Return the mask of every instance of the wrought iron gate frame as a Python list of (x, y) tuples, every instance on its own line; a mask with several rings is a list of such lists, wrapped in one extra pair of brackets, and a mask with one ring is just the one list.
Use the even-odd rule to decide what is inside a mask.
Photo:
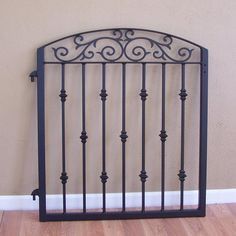
[[(71, 35), (51, 42), (37, 49), (37, 70), (32, 72), (30, 76), (32, 83), (37, 77), (37, 108), (38, 130), (38, 174), (39, 188), (34, 190), (32, 194), (34, 201), (37, 194), (39, 198), (39, 217), (40, 221), (83, 220), (100, 220), (123, 219), (152, 218), (181, 217), (198, 217), (205, 216), (206, 212), (206, 181), (207, 159), (207, 126), (208, 82), (208, 50), (201, 46), (192, 42), (177, 36), (157, 31), (144, 29), (132, 28), (115, 28), (113, 29), (105, 29), (89, 31), (78, 34)], [(46, 63), (44, 56), (44, 48), (62, 40), (80, 35), (105, 31), (117, 32), (126, 30), (127, 31), (140, 31), (160, 34), (164, 36), (164, 41), (172, 38), (180, 40), (200, 48), (200, 62), (196, 63), (200, 65), (200, 131), (199, 136), (200, 140), (199, 145), (199, 190), (198, 209), (183, 209), (183, 201), (180, 209), (174, 210), (166, 210), (164, 207), (157, 211), (145, 210), (145, 205), (141, 211), (127, 211), (123, 209), (119, 212), (106, 212), (106, 209), (101, 212), (86, 212), (86, 205), (83, 212), (79, 213), (68, 213), (64, 208), (62, 213), (47, 213), (46, 208), (46, 187), (45, 164), (45, 106), (44, 67)], [(145, 83), (140, 93), (142, 104), (146, 101), (146, 94)], [(141, 170), (140, 177), (143, 187), (147, 177), (145, 170)], [(127, 137), (125, 129), (123, 126), (120, 137), (123, 144), (125, 143)], [(187, 95), (183, 85), (180, 95), (180, 98), (183, 103)], [(164, 127), (161, 131), (160, 137), (163, 144), (167, 136)], [(100, 95), (102, 101), (105, 101), (107, 95), (104, 87)], [(63, 87), (60, 95), (62, 103), (66, 98), (66, 94)], [(179, 177), (182, 184), (185, 177), (185, 172), (180, 170)], [(86, 142), (87, 136), (85, 132), (81, 134), (81, 140)], [(67, 176), (62, 174), (61, 179), (63, 184), (67, 182)], [(103, 184), (106, 182), (107, 175), (104, 172), (104, 176), (101, 176), (101, 180)], [(189, 62), (181, 61), (175, 63), (182, 65), (182, 70), (187, 63)], [(63, 69), (65, 64), (70, 63), (62, 60), (60, 63)], [(168, 62), (160, 62), (163, 69)], [(144, 65), (146, 62), (136, 61), (135, 63)], [(145, 66), (143, 66), (143, 72), (145, 75)], [(99, 62), (100, 65), (105, 63)], [(81, 61), (80, 64), (85, 65)], [(123, 65), (123, 73), (125, 69)], [(164, 74), (166, 70), (162, 70)], [(145, 188), (143, 192), (145, 195)], [(121, 62), (116, 62), (121, 64)]]

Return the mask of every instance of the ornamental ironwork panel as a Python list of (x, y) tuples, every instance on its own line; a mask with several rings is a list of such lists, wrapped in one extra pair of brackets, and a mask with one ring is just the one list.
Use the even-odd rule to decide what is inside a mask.
[[(34, 201), (36, 194), (39, 198), (39, 215), (40, 221), (76, 220), (121, 219), (142, 218), (205, 216), (206, 200), (206, 170), (207, 148), (207, 115), (208, 71), (208, 51), (204, 47), (179, 37), (164, 33), (151, 30), (141, 29), (117, 28), (92, 31), (69, 36), (44, 45), (37, 50), (37, 70), (30, 74), (31, 81), (37, 81), (38, 142), (38, 160), (39, 188), (34, 190), (32, 194)], [(47, 78), (45, 71), (45, 66), (60, 65), (60, 83), (61, 87), (58, 94), (60, 100), (61, 144), (61, 173), (58, 179), (61, 183), (62, 195), (62, 212), (48, 212), (46, 200), (46, 162), (47, 158), (45, 150), (45, 82)], [(68, 96), (66, 88), (66, 77), (65, 68), (72, 65), (80, 66), (81, 76), (81, 87), (79, 92), (82, 100), (77, 102), (81, 104), (81, 130), (78, 131), (81, 143), (81, 147), (82, 193), (81, 197), (82, 209), (77, 212), (69, 212), (67, 208), (67, 185), (70, 178), (67, 172), (66, 159), (66, 130), (65, 119), (67, 114), (66, 107)], [(89, 172), (87, 165), (87, 151), (90, 134), (86, 125), (89, 118), (86, 108), (87, 90), (87, 82), (86, 78), (89, 68), (89, 64), (98, 64), (101, 68), (101, 88), (98, 92), (101, 102), (101, 146), (102, 153), (101, 166), (100, 179), (102, 191), (101, 196), (102, 208), (94, 211), (88, 211), (87, 202), (87, 176)], [(110, 180), (106, 164), (109, 157), (106, 152), (107, 141), (106, 137), (107, 121), (107, 102), (110, 92), (107, 87), (107, 68), (109, 64), (120, 64), (121, 100), (121, 131), (116, 137), (120, 139), (121, 157), (121, 196), (122, 202), (120, 211), (107, 210), (107, 184)], [(127, 86), (128, 68), (130, 64), (140, 65), (141, 76), (140, 89), (137, 94), (140, 98), (141, 110), (140, 140), (141, 156), (140, 163), (141, 168), (136, 177), (140, 179), (141, 195), (140, 210), (135, 210), (127, 206), (127, 168), (126, 164), (128, 139), (130, 139), (127, 129)], [(185, 167), (186, 113), (186, 102), (189, 96), (186, 84), (186, 69), (191, 65), (198, 65), (200, 70), (198, 81), (200, 85), (199, 140), (199, 156), (198, 163), (199, 167), (198, 184), (198, 204), (196, 208), (190, 209), (185, 208), (184, 195), (185, 191), (184, 184), (188, 174)], [(166, 81), (168, 70), (168, 65), (178, 65), (180, 69), (180, 88), (178, 92), (180, 108), (180, 163), (179, 170), (174, 176), (179, 182), (179, 206), (175, 209), (169, 209), (166, 205), (165, 197), (166, 193), (166, 143), (170, 137), (166, 127), (166, 92), (167, 88)], [(156, 131), (156, 143), (160, 145), (160, 165), (156, 170), (160, 175), (160, 209), (151, 209), (146, 206), (146, 184), (151, 176), (147, 173), (146, 164), (147, 159), (146, 150), (146, 127), (148, 120), (146, 106), (150, 96), (147, 86), (147, 72), (150, 64), (160, 66), (161, 102), (161, 110), (160, 114), (161, 120), (160, 129)]]

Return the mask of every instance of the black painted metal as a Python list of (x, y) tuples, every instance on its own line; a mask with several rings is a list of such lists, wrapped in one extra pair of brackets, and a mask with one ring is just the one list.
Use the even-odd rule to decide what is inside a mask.
[(199, 165), (199, 208), (201, 211), (203, 215), (205, 215), (206, 207), (206, 183), (207, 161), (207, 125), (208, 103), (208, 53), (207, 49), (203, 48), (201, 48), (201, 60), (202, 64), (201, 66), (200, 87), (200, 138), (199, 154), (200, 152), (199, 160), (200, 158)]
[(68, 177), (66, 171), (66, 166), (65, 147), (65, 103), (67, 95), (66, 93), (65, 86), (65, 64), (62, 64), (61, 67), (61, 92), (59, 96), (60, 96), (61, 100), (62, 119), (62, 146), (61, 144), (62, 150), (62, 171), (60, 179), (63, 186), (63, 213), (66, 213), (66, 185)]
[(127, 140), (128, 136), (126, 130), (126, 124), (125, 120), (126, 116), (126, 65), (124, 62), (122, 65), (122, 129), (120, 137), (121, 138), (122, 146), (122, 211), (124, 212), (126, 208), (125, 194), (126, 188), (126, 181), (125, 183), (126, 177), (126, 162), (125, 157), (126, 153), (125, 144)]
[(159, 135), (162, 143), (161, 144), (161, 208), (162, 212), (164, 210), (165, 202), (165, 143), (168, 136), (165, 129), (165, 101), (166, 79), (166, 65), (164, 62), (162, 65), (162, 128)]
[(179, 96), (180, 96), (181, 102), (181, 161), (180, 168), (178, 176), (179, 176), (180, 184), (180, 210), (183, 210), (184, 198), (184, 183), (186, 176), (184, 168), (184, 154), (185, 128), (185, 102), (187, 95), (185, 87), (185, 64), (182, 64), (181, 69), (181, 76), (182, 74), (181, 85), (182, 85)]
[(106, 65), (104, 62), (102, 65), (102, 87), (100, 95), (101, 96), (102, 104), (102, 172), (100, 177), (101, 179), (103, 191), (103, 212), (107, 211), (106, 210), (106, 183), (108, 178), (106, 170), (106, 103), (105, 105), (106, 98), (108, 95), (106, 92)]
[(86, 111), (85, 106), (85, 72), (86, 64), (83, 63), (82, 66), (82, 130), (80, 138), (81, 138), (82, 146), (82, 164), (83, 182), (83, 211), (85, 214), (86, 210), (86, 144), (88, 136), (85, 128), (86, 124), (85, 125), (86, 119), (86, 114), (85, 116)]
[(142, 88), (140, 94), (142, 102), (142, 169), (139, 176), (142, 183), (142, 212), (146, 211), (145, 210), (145, 183), (148, 176), (147, 176), (145, 168), (145, 102), (148, 95), (146, 89), (146, 64), (144, 63), (142, 63)]
[[(207, 49), (187, 40), (172, 35), (150, 30), (119, 28), (93, 31), (77, 34), (60, 39), (40, 47), (37, 51), (37, 70), (32, 72), (30, 76), (32, 83), (37, 78), (38, 136), (38, 158), (39, 188), (32, 192), (33, 199), (39, 195), (39, 205), (40, 221), (75, 220), (124, 219), (149, 218), (205, 216), (206, 202), (206, 170), (207, 148), (207, 113), (208, 69), (208, 54)], [(47, 213), (46, 208), (45, 143), (45, 64), (59, 64), (61, 68), (61, 90), (59, 95), (61, 100), (62, 141), (61, 145), (62, 153), (62, 170), (60, 178), (62, 185), (63, 209), (62, 213)], [(80, 138), (82, 143), (82, 185), (83, 207), (82, 212), (68, 213), (66, 205), (66, 185), (68, 178), (66, 171), (66, 158), (65, 121), (66, 117), (65, 106), (67, 96), (66, 91), (66, 81), (65, 70), (69, 64), (78, 65), (81, 69), (82, 85), (81, 89), (82, 115), (82, 129)], [(86, 129), (86, 76), (87, 64), (100, 64), (102, 69), (101, 78), (101, 89), (100, 93), (102, 114), (102, 168), (100, 177), (102, 185), (102, 212), (88, 212), (86, 201), (87, 192), (86, 179), (87, 172), (86, 161), (86, 142), (89, 141)], [(120, 135), (122, 154), (121, 158), (122, 176), (122, 207), (120, 212), (107, 212), (106, 197), (106, 184), (109, 180), (106, 168), (106, 162), (107, 158), (106, 151), (106, 102), (108, 94), (106, 88), (106, 64), (121, 64), (121, 93), (122, 97), (121, 102), (122, 107), (121, 116), (121, 131)], [(148, 179), (145, 167), (146, 157), (145, 152), (146, 124), (147, 120), (145, 106), (148, 95), (146, 85), (148, 64), (160, 64), (162, 80), (161, 99), (162, 100), (160, 137), (161, 145), (161, 165), (159, 170), (161, 174), (161, 210), (147, 210), (145, 199), (145, 184)], [(129, 64), (140, 64), (142, 71), (140, 96), (142, 105), (141, 138), (141, 170), (139, 175), (141, 183), (141, 190), (142, 198), (140, 211), (130, 211), (126, 204), (126, 148), (128, 137), (126, 127), (126, 79), (127, 75), (126, 70)], [(181, 65), (181, 86), (179, 95), (181, 103), (181, 138), (180, 169), (178, 175), (180, 183), (180, 201), (179, 210), (165, 210), (165, 162), (167, 134), (166, 127), (166, 72), (171, 64)], [(200, 77), (200, 131), (199, 162), (199, 199), (198, 208), (190, 210), (184, 208), (184, 183), (186, 176), (184, 167), (185, 157), (185, 105), (187, 94), (185, 82), (186, 78), (185, 68), (189, 65), (199, 65), (201, 70)], [(66, 39), (72, 39), (72, 47), (68, 47), (63, 44)], [(194, 51), (193, 46), (199, 50), (199, 59), (193, 58)], [(46, 58), (45, 53), (48, 48), (51, 54), (50, 61)], [(178, 41), (183, 45), (178, 47)]]

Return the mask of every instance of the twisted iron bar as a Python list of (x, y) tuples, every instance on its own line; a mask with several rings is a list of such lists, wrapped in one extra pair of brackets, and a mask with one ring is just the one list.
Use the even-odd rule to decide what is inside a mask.
[[(169, 60), (175, 62), (180, 62), (180, 63), (188, 61), (191, 58), (193, 49), (190, 49), (186, 47), (182, 47), (177, 50), (178, 59), (170, 55), (171, 51), (171, 47), (173, 43), (173, 38), (169, 35), (163, 35), (160, 41), (147, 37), (141, 37), (135, 35), (136, 31), (131, 29), (122, 30), (120, 29), (116, 29), (111, 32), (112, 36), (104, 36), (95, 38), (91, 40), (87, 41), (82, 34), (79, 34), (74, 37), (73, 41), (75, 45), (75, 50), (79, 51), (78, 55), (71, 58), (66, 58), (70, 55), (70, 51), (67, 47), (61, 46), (56, 48), (54, 47), (52, 48), (56, 59), (62, 62), (72, 62), (78, 60), (84, 61), (93, 59), (96, 55), (100, 55), (101, 59), (107, 62), (113, 62), (117, 61), (122, 58), (129, 61), (136, 62), (144, 61), (147, 55), (151, 55), (153, 60), (161, 60), (165, 61)], [(142, 45), (148, 43), (149, 47)], [(101, 47), (98, 47), (98, 43), (101, 43)], [(103, 46), (102, 43), (107, 43)]]

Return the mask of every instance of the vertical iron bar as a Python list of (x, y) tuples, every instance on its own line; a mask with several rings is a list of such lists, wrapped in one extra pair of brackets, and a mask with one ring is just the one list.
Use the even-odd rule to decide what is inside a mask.
[(183, 210), (184, 202), (184, 183), (186, 176), (184, 168), (184, 152), (185, 134), (185, 102), (187, 95), (185, 87), (185, 63), (181, 64), (181, 88), (179, 96), (180, 96), (181, 102), (181, 152), (180, 169), (178, 174), (180, 182), (180, 210)]
[(165, 205), (165, 143), (167, 136), (165, 128), (165, 96), (166, 70), (166, 65), (164, 62), (162, 65), (162, 128), (159, 136), (160, 136), (162, 144), (161, 145), (161, 209), (163, 212)]
[(146, 211), (145, 210), (145, 183), (148, 176), (147, 176), (145, 168), (145, 104), (146, 98), (148, 95), (146, 91), (146, 64), (144, 63), (142, 63), (142, 88), (140, 94), (142, 102), (142, 169), (139, 176), (142, 183), (142, 212)]
[(128, 137), (127, 135), (126, 128), (126, 106), (126, 64), (124, 63), (122, 63), (122, 129), (120, 137), (121, 138), (122, 146), (122, 211), (125, 212), (126, 206), (126, 198), (125, 200), (126, 192), (125, 194), (126, 188), (126, 160), (125, 156), (126, 154), (125, 143)]
[(201, 48), (201, 60), (202, 64), (201, 65), (200, 86), (200, 149), (199, 176), (199, 207), (198, 207), (201, 212), (201, 216), (205, 216), (206, 204), (206, 180), (207, 158), (207, 134), (208, 104), (208, 54), (208, 50), (204, 48)]
[(65, 83), (65, 63), (61, 64), (61, 92), (59, 96), (61, 97), (61, 106), (62, 116), (61, 114), (62, 121), (61, 119), (62, 125), (62, 171), (60, 179), (61, 179), (63, 191), (63, 213), (66, 213), (66, 185), (68, 177), (66, 171), (65, 151), (65, 103), (67, 95), (66, 96)]
[(46, 190), (45, 169), (45, 95), (44, 74), (44, 48), (39, 48), (37, 51), (37, 72), (38, 76), (37, 81), (37, 108), (38, 118), (37, 116), (38, 122), (38, 165), (39, 185), (39, 215), (40, 221), (45, 221), (46, 219)]
[(83, 184), (83, 211), (85, 214), (86, 210), (86, 144), (88, 136), (87, 137), (86, 126), (86, 121), (85, 123), (86, 117), (85, 100), (85, 80), (86, 64), (84, 63), (82, 63), (82, 130), (80, 138), (82, 143), (82, 166)]
[(101, 96), (102, 104), (102, 172), (100, 177), (101, 179), (103, 191), (103, 212), (106, 212), (106, 184), (108, 177), (106, 171), (106, 103), (105, 103), (107, 95), (106, 90), (106, 65), (104, 62), (102, 65), (102, 87), (100, 95)]

